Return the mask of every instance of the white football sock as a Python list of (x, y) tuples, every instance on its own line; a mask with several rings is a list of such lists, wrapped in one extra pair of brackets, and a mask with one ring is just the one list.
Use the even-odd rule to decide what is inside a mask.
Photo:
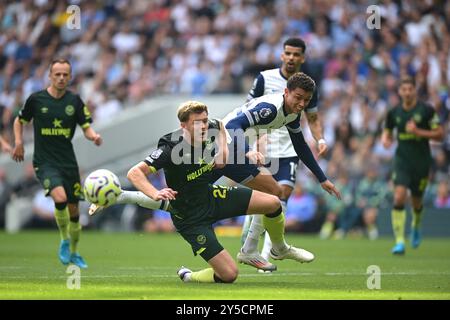
[(272, 243), (269, 235), (267, 231), (265, 234), (265, 238), (263, 248), (261, 253), (262, 257), (266, 259), (267, 261), (269, 258), (270, 251), (272, 248)]
[(122, 192), (117, 199), (116, 203), (121, 204), (136, 204), (140, 206), (148, 209), (157, 210), (157, 209), (166, 210), (168, 206), (169, 201), (160, 200), (156, 201), (147, 196), (143, 193), (139, 191), (132, 191), (122, 190)]
[(241, 250), (245, 253), (252, 253), (257, 252), (258, 243), (260, 238), (261, 234), (264, 230), (262, 215), (253, 215), (253, 217), (248, 233), (247, 237)]

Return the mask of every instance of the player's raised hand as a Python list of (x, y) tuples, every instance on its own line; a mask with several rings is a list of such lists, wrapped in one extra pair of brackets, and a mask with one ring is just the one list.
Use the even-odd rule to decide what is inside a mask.
[(340, 200), (341, 199), (341, 195), (340, 193), (331, 181), (327, 180), (325, 182), (321, 183), (321, 187), (330, 194), (335, 196), (336, 198)]
[(25, 153), (23, 144), (16, 144), (13, 151), (12, 156), (13, 160), (17, 162), (22, 162), (24, 159), (24, 153)]
[(165, 188), (160, 190), (159, 190), (155, 197), (154, 196), (154, 200), (175, 200), (178, 192), (173, 190), (170, 188)]
[(248, 157), (250, 161), (258, 166), (262, 166), (264, 163), (264, 159), (265, 159), (264, 155), (260, 152), (254, 150), (250, 150), (252, 151), (247, 152), (246, 156)]

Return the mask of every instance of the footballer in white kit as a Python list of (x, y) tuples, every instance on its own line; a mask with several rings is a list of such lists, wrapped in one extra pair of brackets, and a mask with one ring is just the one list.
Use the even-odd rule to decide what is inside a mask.
[[(286, 203), (295, 185), (296, 175), (299, 159), (294, 149), (287, 130), (285, 127), (272, 131), (271, 133), (260, 138), (258, 148), (263, 152), (266, 157), (266, 166), (282, 189), (282, 195), (280, 199), (285, 209)], [(281, 56), (282, 67), (263, 71), (257, 76), (247, 97), (247, 101), (264, 95), (283, 92), (286, 87), (288, 77), (294, 73), (299, 71), (305, 60), (305, 56), (306, 45), (304, 41), (298, 38), (288, 38), (283, 45), (283, 52)], [(317, 109), (318, 97), (316, 89), (313, 96), (305, 111), (311, 132), (318, 143), (319, 151), (319, 155), (324, 154), (327, 150), (326, 142), (323, 138), (323, 133), (322, 126), (317, 115), (318, 107)], [(253, 216), (247, 216), (243, 227), (242, 242), (244, 243)], [(262, 252), (264, 258), (268, 259), (271, 246), (269, 237), (266, 233), (265, 243)]]
[[(340, 193), (327, 178), (318, 164), (302, 133), (300, 122), (301, 113), (309, 103), (315, 89), (315, 82), (304, 73), (298, 72), (289, 78), (284, 92), (260, 97), (252, 100), (232, 111), (222, 120), (228, 132), (229, 154), (227, 163), (224, 168), (215, 170), (215, 175), (228, 177), (237, 182), (241, 183), (243, 177), (247, 176), (251, 179), (252, 170), (261, 164), (262, 156), (257, 150), (250, 150), (249, 146), (243, 137), (247, 131), (266, 132), (286, 126), (287, 130), (295, 152), (302, 162), (312, 171), (324, 190), (340, 198)], [(258, 163), (251, 163), (248, 158), (257, 159)], [(240, 179), (236, 179), (236, 175), (240, 175)]]
[[(271, 160), (279, 161), (279, 169), (275, 172), (271, 172), (276, 180), (282, 185), (287, 185), (294, 189), (296, 173), (296, 169), (299, 159), (292, 144), (288, 131), (284, 126), (273, 131), (265, 137), (265, 151), (264, 153), (269, 164)], [(261, 96), (276, 93), (283, 93), (287, 83), (287, 79), (283, 75), (280, 68), (276, 68), (261, 72), (256, 79), (253, 87), (248, 96), (248, 101)], [(317, 113), (317, 91), (316, 89), (310, 102), (304, 111), (307, 113)]]

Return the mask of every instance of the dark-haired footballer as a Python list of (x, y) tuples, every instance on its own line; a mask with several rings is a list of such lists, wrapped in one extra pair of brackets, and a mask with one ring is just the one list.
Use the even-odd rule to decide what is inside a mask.
[(434, 108), (418, 99), (414, 79), (410, 77), (405, 77), (400, 80), (398, 92), (401, 98), (401, 103), (388, 111), (382, 136), (382, 143), (387, 149), (393, 144), (393, 130), (397, 129), (397, 138), (398, 144), (394, 158), (392, 178), (394, 183), (394, 200), (392, 214), (392, 224), (395, 237), (395, 245), (392, 249), (392, 254), (401, 255), (405, 254), (405, 242), (404, 235), (405, 231), (406, 215), (405, 205), (407, 197), (407, 191), (410, 190), (413, 210), (413, 215), (411, 233), (411, 246), (416, 249), (421, 243), (421, 234), (420, 229), (423, 212), (423, 197), (428, 181), (432, 160), (429, 140), (443, 140), (444, 132)]

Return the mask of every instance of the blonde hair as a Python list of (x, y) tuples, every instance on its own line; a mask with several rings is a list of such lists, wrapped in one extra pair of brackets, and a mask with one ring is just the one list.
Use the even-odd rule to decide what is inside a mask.
[(177, 113), (178, 118), (180, 122), (184, 122), (188, 121), (190, 114), (195, 113), (199, 113), (206, 112), (208, 115), (208, 110), (207, 106), (203, 103), (196, 101), (186, 101), (179, 106)]

